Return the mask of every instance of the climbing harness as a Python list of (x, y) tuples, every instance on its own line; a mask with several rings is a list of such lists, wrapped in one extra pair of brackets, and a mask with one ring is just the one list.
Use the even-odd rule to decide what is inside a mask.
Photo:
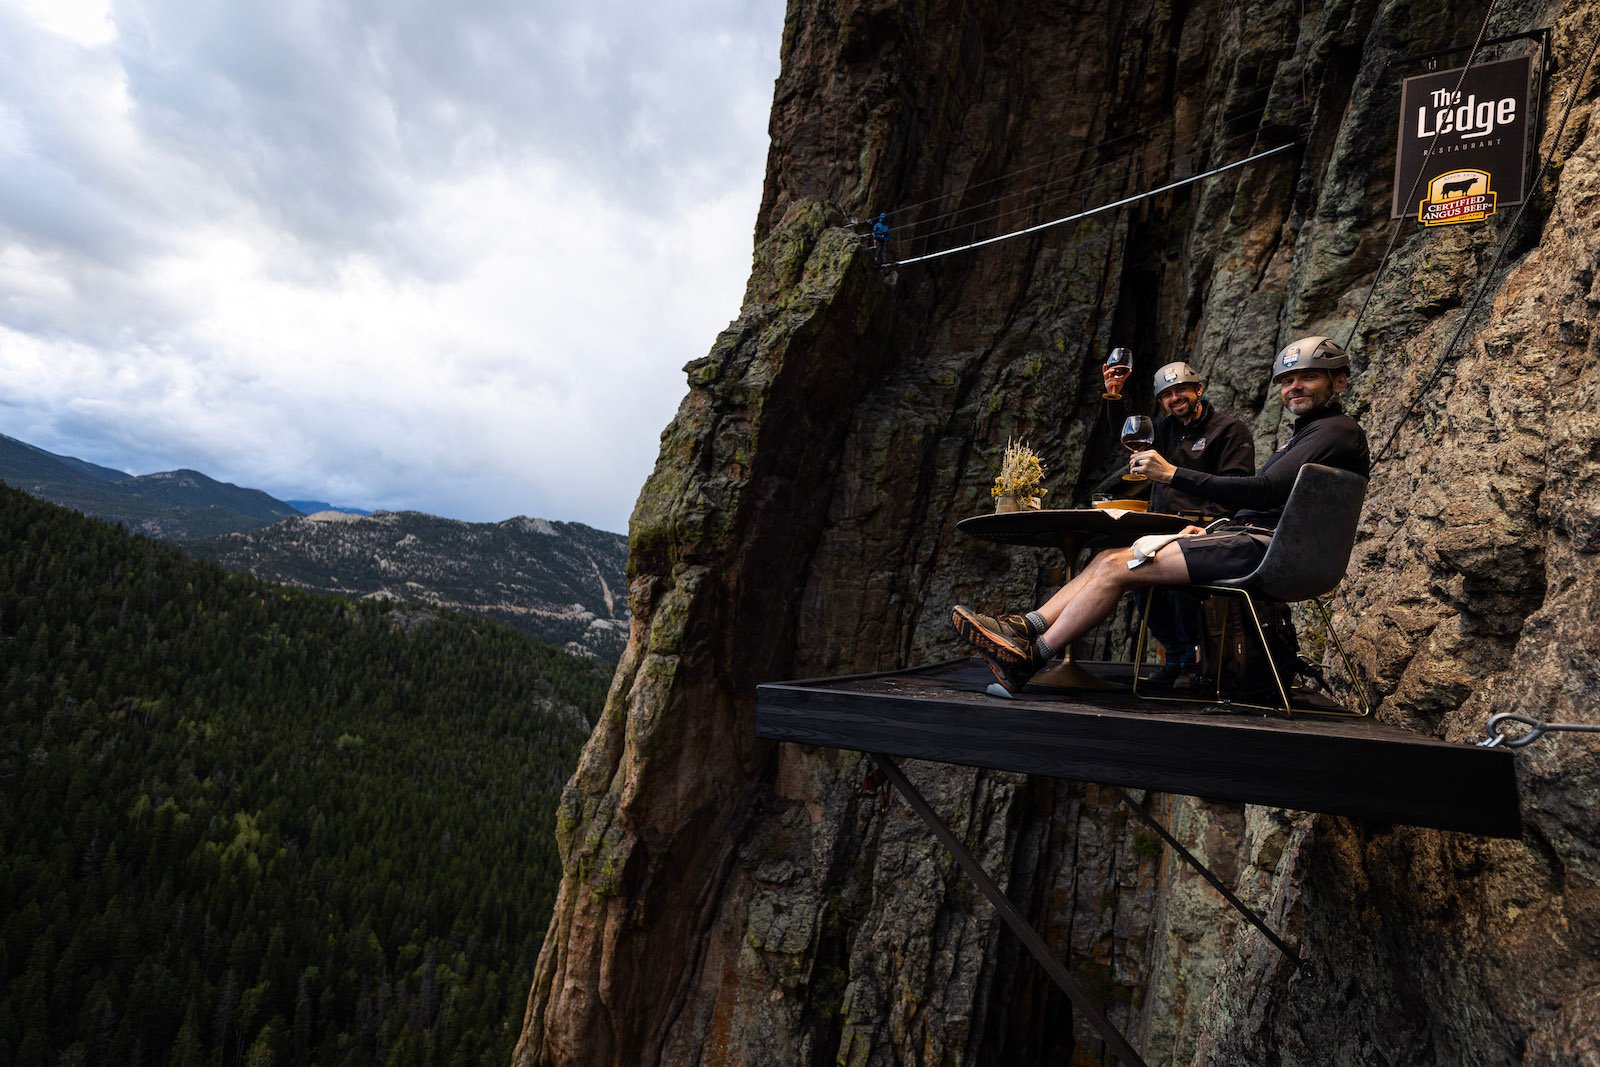
[[(1544, 734), (1557, 732), (1600, 733), (1600, 724), (1568, 724), (1550, 723), (1513, 713), (1498, 713), (1489, 718), (1485, 727), (1487, 739), (1477, 743), (1478, 747), (1493, 748), (1503, 745), (1509, 748), (1520, 748), (1540, 739)], [(1514, 737), (1500, 729), (1502, 724), (1515, 723), (1528, 727), (1527, 732)]]

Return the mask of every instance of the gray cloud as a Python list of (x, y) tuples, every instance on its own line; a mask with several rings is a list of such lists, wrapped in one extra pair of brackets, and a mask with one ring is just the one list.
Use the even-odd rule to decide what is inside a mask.
[(150, 140), (185, 158), (206, 161), (228, 185), (272, 213), (273, 221), (310, 242), (345, 247), (383, 243), (383, 229), (404, 217), (411, 179), (439, 180), (489, 164), (513, 165), (529, 157), (560, 160), (573, 177), (647, 211), (667, 210), (728, 182), (742, 150), (727, 137), (728, 112), (743, 92), (769, 101), (776, 47), (772, 6), (741, 3), (651, 4), (608, 1), (582, 5), (509, 3), (296, 5), (299, 18), (285, 19), (277, 5), (239, 3), (198, 10), (188, 4), (142, 7), (114, 48), (124, 67), (140, 127)]
[[(0, 5), (0, 36), (17, 46), (0, 72), (0, 391), (9, 433), (47, 448), (140, 472), (182, 465), (271, 491), (486, 519), (525, 511), (620, 529), (683, 387), (680, 365), (701, 354), (735, 310), (748, 259), (782, 19), (782, 0), (682, 3), (332, 2), (283, 5), (150, 0), (111, 6), (115, 34), (86, 44), (63, 38)], [(569, 442), (587, 434), (592, 443), (575, 470)]]

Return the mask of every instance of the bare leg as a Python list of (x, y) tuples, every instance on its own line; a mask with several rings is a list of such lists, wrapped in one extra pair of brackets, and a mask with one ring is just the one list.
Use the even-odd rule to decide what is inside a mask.
[(1169, 543), (1147, 562), (1129, 571), (1127, 564), (1132, 557), (1132, 548), (1108, 550), (1099, 553), (1081, 573), (1059, 591), (1041, 611), (1051, 623), (1042, 639), (1053, 649), (1058, 650), (1083, 636), (1111, 614), (1121, 596), (1131, 589), (1155, 585), (1185, 584), (1190, 580), (1187, 564), (1178, 545)]
[(1059, 617), (1067, 604), (1075, 598), (1087, 580), (1088, 576), (1103, 557), (1118, 550), (1104, 550), (1094, 556), (1088, 564), (1054, 594), (1050, 598), (1046, 603), (1037, 609), (1046, 621), (1047, 625), (1053, 625)]

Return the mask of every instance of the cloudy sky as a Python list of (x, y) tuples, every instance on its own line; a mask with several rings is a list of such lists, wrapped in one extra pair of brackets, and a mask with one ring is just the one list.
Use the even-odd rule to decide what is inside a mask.
[(621, 531), (684, 388), (682, 364), (702, 355), (736, 312), (749, 265), (784, 0), (288, 0), (0, 0), (0, 434), (137, 474), (186, 466), (276, 495), (488, 521), (525, 513)]

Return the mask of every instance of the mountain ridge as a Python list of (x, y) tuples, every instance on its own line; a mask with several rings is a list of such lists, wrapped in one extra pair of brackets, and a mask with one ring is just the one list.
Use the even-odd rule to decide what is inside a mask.
[[(262, 578), (302, 588), (359, 597), (380, 597), (487, 615), (570, 652), (615, 662), (625, 642), (629, 623), (625, 591), (626, 537), (574, 522), (517, 516), (494, 523), (474, 523), (411, 511), (392, 512), (333, 507), (321, 501), (281, 501), (260, 490), (225, 483), (188, 468), (136, 476), (44, 450), (0, 434), (0, 479), (34, 496), (159, 539), (177, 542), (189, 553)], [(308, 515), (297, 504), (320, 508)]]
[(300, 514), (293, 506), (262, 491), (224, 482), (189, 467), (136, 476), (72, 457), (55, 454), (0, 433), (0, 480), (40, 498), (97, 518), (120, 523), (131, 530), (164, 540), (181, 541), (255, 527)]
[(293, 586), (360, 597), (381, 597), (485, 614), (557, 646), (614, 662), (626, 641), (630, 618), (626, 603), (626, 538), (579, 523), (518, 516), (495, 523), (472, 523), (411, 511), (380, 511), (368, 516), (328, 511), (185, 544), (191, 554), (255, 576)]

